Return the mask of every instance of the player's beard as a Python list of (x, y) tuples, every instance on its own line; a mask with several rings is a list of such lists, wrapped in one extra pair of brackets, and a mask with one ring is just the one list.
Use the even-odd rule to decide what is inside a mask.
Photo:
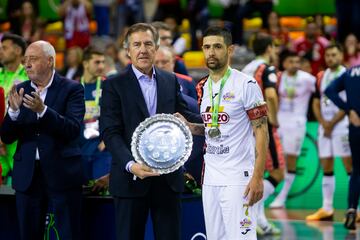
[[(227, 55), (222, 59), (220, 59), (213, 57), (212, 58), (207, 60), (206, 63), (207, 66), (210, 70), (215, 71), (220, 70), (224, 68), (225, 65), (226, 67), (227, 61)], [(214, 63), (209, 63), (210, 61)]]
[(337, 69), (340, 64), (338, 62), (334, 61), (328, 64), (328, 66), (329, 68), (334, 70)]

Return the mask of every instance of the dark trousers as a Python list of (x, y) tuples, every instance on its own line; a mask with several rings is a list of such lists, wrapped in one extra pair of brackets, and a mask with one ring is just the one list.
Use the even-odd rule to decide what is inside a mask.
[(81, 186), (77, 189), (65, 191), (49, 191), (40, 167), (40, 163), (37, 161), (35, 165), (34, 175), (30, 188), (25, 192), (16, 191), (16, 198), (17, 214), (19, 223), (20, 235), (22, 240), (37, 240), (44, 239), (45, 222), (46, 214), (49, 212), (54, 214), (55, 222), (55, 227), (59, 234), (60, 240), (77, 240), (81, 239), (81, 231), (80, 227), (81, 223), (81, 203), (82, 199)]
[(359, 203), (360, 189), (360, 127), (355, 127), (351, 125), (350, 124), (349, 131), (349, 136), (350, 146), (352, 154), (352, 173), (350, 177), (349, 187), (348, 204), (349, 208), (353, 208), (356, 209)]
[(181, 230), (181, 197), (180, 193), (175, 193), (168, 185), (164, 176), (153, 177), (150, 189), (144, 197), (128, 198), (114, 197), (116, 226), (116, 240), (143, 240), (145, 233), (145, 227), (148, 215), (150, 211), (152, 221), (156, 240), (180, 240)]

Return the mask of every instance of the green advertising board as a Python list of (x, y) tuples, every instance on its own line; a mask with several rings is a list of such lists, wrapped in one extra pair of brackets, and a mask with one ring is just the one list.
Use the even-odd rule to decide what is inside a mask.
[(59, 0), (46, 0), (48, 1), (39, 0), (39, 12), (41, 17), (45, 19), (52, 20), (58, 20), (59, 18), (58, 14), (57, 13), (57, 9), (60, 4), (61, 1)]
[[(274, 10), (283, 16), (306, 16), (318, 14), (331, 15), (335, 15), (335, 0), (278, 0), (278, 4), (274, 4)], [(223, 12), (223, 8), (219, 0), (209, 0), (209, 10), (212, 17), (218, 18), (222, 16)]]
[[(41, 18), (52, 21), (54, 20), (58, 20), (59, 18), (57, 13), (57, 9), (60, 4), (61, 0), (39, 0), (38, 2), (39, 10), (39, 14)], [(9, 0), (0, 0), (0, 19), (3, 20), (7, 20), (8, 18), (8, 14), (10, 14), (6, 12), (7, 9), (7, 5)]]
[[(323, 173), (318, 156), (316, 141), (317, 141), (317, 134), (318, 122), (309, 122), (307, 125), (307, 133), (302, 147), (301, 154), (297, 161), (297, 173), (293, 184), (289, 193), (288, 199), (286, 203), (286, 208), (299, 209), (316, 209), (322, 207), (322, 179)], [(336, 158), (335, 161), (334, 171), (336, 183), (334, 198), (334, 208), (339, 209), (346, 209), (347, 207), (348, 181), (349, 179), (341, 160), (342, 159)], [(267, 206), (280, 191), (283, 184), (279, 184), (274, 195), (270, 197), (266, 202)]]

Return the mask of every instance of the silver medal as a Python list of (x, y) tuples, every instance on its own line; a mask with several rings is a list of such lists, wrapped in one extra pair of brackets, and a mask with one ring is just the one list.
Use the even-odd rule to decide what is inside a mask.
[(217, 138), (221, 136), (221, 132), (219, 128), (217, 127), (215, 128), (211, 128), (208, 130), (208, 134), (210, 138)]

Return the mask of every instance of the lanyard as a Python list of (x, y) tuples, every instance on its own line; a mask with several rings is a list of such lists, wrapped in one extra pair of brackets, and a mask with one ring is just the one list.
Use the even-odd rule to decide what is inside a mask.
[(231, 72), (230, 68), (228, 68), (225, 74), (221, 79), (220, 88), (218, 95), (215, 98), (217, 97), (216, 102), (214, 102), (212, 88), (212, 81), (210, 77), (209, 78), (208, 88), (209, 90), (211, 104), (212, 114), (212, 120), (211, 127), (218, 127), (218, 114), (221, 97), (222, 91), (223, 88), (231, 73)]
[(294, 78), (290, 87), (289, 81), (289, 77), (288, 72), (285, 78), (284, 85), (285, 83), (285, 89), (288, 97), (292, 99), (295, 97), (295, 82), (296, 84), (298, 74), (296, 73), (295, 72)]
[[(98, 77), (96, 83), (96, 91), (95, 102), (96, 106), (99, 106), (100, 91), (101, 89), (100, 90), (101, 86), (101, 77)], [(85, 89), (85, 86), (84, 77), (81, 77), (81, 83), (84, 87)]]
[(330, 71), (327, 75), (326, 73), (326, 78), (324, 75), (325, 87), (327, 87), (330, 83), (330, 82), (338, 77), (341, 69), (341, 65), (339, 65), (336, 70), (335, 69), (334, 75), (331, 79), (331, 76), (329, 75), (333, 75), (331, 73), (331, 69)]

